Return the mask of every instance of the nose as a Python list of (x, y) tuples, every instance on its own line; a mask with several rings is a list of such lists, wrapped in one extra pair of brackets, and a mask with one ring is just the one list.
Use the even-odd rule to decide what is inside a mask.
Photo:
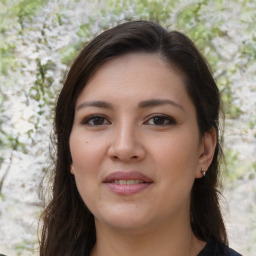
[(143, 141), (141, 136), (139, 135), (138, 128), (132, 126), (127, 124), (124, 124), (114, 129), (112, 134), (111, 139), (110, 145), (108, 150), (108, 154), (111, 159), (125, 162), (142, 160), (145, 158), (146, 152), (144, 147), (143, 146)]

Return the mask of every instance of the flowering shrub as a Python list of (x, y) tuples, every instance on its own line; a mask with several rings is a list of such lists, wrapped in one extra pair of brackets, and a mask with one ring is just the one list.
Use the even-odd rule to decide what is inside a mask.
[(231, 246), (249, 256), (256, 250), (256, 207), (254, 202), (256, 195), (256, 163), (255, 159), (256, 129), (256, 38), (255, 30), (256, 14), (256, 4), (254, 0), (241, 1), (201, 0), (203, 1), (189, 0), (184, 1), (160, 0), (107, 0), (103, 1), (83, 0), (60, 1), (38, 0), (5, 0), (0, 2), (0, 50), (1, 54), (0, 79), (0, 147), (0, 252), (14, 252), (18, 255), (38, 255), (36, 240), (36, 227), (41, 208), (41, 202), (36, 193), (40, 181), (45, 171), (50, 166), (49, 148), (52, 125), (52, 109), (68, 68), (82, 46), (101, 31), (125, 21), (143, 19), (158, 21), (169, 29), (176, 29), (185, 33), (194, 40), (209, 62), (222, 94), (223, 105), (226, 115), (225, 124), (225, 145), (227, 177), (224, 182), (225, 188), (224, 193), (230, 206), (230, 213), (226, 214)]

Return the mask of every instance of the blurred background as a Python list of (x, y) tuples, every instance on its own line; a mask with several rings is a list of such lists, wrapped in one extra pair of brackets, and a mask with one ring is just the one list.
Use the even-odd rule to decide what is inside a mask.
[(104, 30), (126, 21), (143, 19), (157, 21), (170, 30), (178, 30), (187, 34), (200, 49), (212, 67), (212, 71), (222, 94), (223, 106), (226, 116), (223, 125), (225, 129), (224, 141), (225, 165), (223, 165), (223, 190), (222, 207), (228, 230), (230, 245), (244, 255), (254, 256), (256, 249), (256, 70), (256, 0), (139, 0), (0, 0), (0, 178), (0, 253), (5, 253), (11, 256), (38, 256), (37, 230), (38, 220), (42, 207), (42, 203), (37, 194), (39, 184), (51, 161), (49, 156), (50, 138), (52, 131), (52, 110), (66, 73), (73, 60), (85, 43)]

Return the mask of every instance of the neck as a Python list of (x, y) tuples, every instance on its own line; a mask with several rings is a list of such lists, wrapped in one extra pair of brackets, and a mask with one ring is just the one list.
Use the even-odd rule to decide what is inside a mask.
[(121, 230), (105, 226), (96, 222), (97, 238), (96, 244), (90, 256), (126, 256), (130, 255), (137, 256), (154, 256), (158, 255), (165, 256), (196, 256), (202, 249), (205, 245), (205, 243), (197, 239), (194, 235), (191, 229), (189, 220), (181, 223), (175, 222), (167, 224), (166, 223), (156, 225), (150, 228), (142, 230), (143, 229)]

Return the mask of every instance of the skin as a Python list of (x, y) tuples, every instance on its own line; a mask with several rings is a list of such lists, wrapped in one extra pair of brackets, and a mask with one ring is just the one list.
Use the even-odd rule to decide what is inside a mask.
[[(216, 141), (215, 132), (207, 133), (200, 137), (197, 124), (195, 108), (186, 91), (182, 74), (176, 68), (169, 65), (159, 56), (155, 54), (137, 54), (124, 55), (114, 59), (101, 66), (87, 83), (77, 100), (74, 121), (70, 138), (70, 148), (73, 161), (71, 171), (75, 176), (77, 188), (83, 200), (95, 217), (97, 241), (91, 255), (141, 255), (196, 255), (204, 247), (205, 243), (196, 239), (192, 232), (190, 225), (190, 196), (194, 178), (202, 178), (201, 167), (206, 171), (211, 162), (214, 152)], [(130, 195), (119, 195), (110, 190), (103, 182), (104, 178), (115, 171), (138, 171), (147, 176), (153, 181), (149, 187), (137, 193)], [(152, 99), (169, 101), (156, 104), (152, 104)], [(102, 101), (105, 103), (96, 106), (94, 101)], [(93, 119), (92, 115), (99, 117)]]

